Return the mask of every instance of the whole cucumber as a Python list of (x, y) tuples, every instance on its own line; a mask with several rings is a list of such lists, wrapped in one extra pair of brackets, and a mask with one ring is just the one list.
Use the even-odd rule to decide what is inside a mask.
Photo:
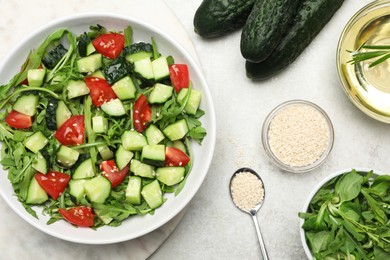
[(263, 80), (269, 78), (281, 71), (294, 61), (304, 50), (329, 21), (341, 6), (344, 0), (303, 0), (298, 12), (288, 32), (282, 39), (280, 43), (267, 59), (265, 61), (258, 63), (246, 62), (246, 71), (247, 77), (253, 80)]
[(240, 47), (242, 56), (247, 60), (253, 62), (260, 62), (266, 59), (277, 45), (282, 37), (288, 29), (294, 17), (297, 13), (300, 0), (256, 0), (254, 5), (241, 34), (241, 40)]
[(243, 26), (245, 23), (253, 6), (255, 0), (204, 0), (196, 11), (193, 22), (195, 32), (201, 36), (207, 38), (213, 38), (221, 36), (233, 31)]

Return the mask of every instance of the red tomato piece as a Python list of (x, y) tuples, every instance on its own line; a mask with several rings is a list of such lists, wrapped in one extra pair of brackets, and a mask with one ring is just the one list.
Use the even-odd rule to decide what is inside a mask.
[(124, 48), (125, 39), (123, 34), (112, 33), (108, 33), (100, 36), (93, 40), (92, 43), (96, 50), (100, 53), (108, 58), (112, 59), (116, 59)]
[(185, 153), (179, 149), (174, 147), (166, 147), (165, 164), (165, 166), (186, 166), (190, 160), (190, 157)]
[(64, 173), (52, 171), (50, 171), (46, 174), (38, 173), (35, 174), (35, 178), (39, 184), (50, 196), (51, 197), (56, 200), (65, 189), (66, 188), (71, 177), (70, 175)]
[(76, 115), (71, 117), (60, 126), (57, 130), (54, 135), (56, 138), (62, 145), (71, 146), (79, 145), (84, 143), (84, 132), (85, 128), (84, 121), (84, 115)]
[(93, 103), (96, 107), (100, 107), (103, 104), (113, 99), (116, 99), (117, 97), (115, 93), (105, 79), (100, 78), (96, 77), (87, 77), (85, 80), (86, 84), (90, 91), (90, 95)]
[(173, 64), (169, 66), (170, 78), (176, 92), (177, 94), (183, 88), (188, 88), (189, 84), (189, 73), (188, 66), (185, 64)]
[(12, 127), (19, 129), (23, 129), (28, 128), (32, 126), (32, 117), (16, 111), (14, 110), (13, 110), (7, 115), (6, 120), (7, 124)]
[(73, 207), (68, 210), (64, 208), (60, 208), (59, 211), (63, 218), (72, 224), (82, 227), (90, 227), (94, 225), (94, 222), (95, 216), (93, 212), (91, 207), (83, 206), (79, 206), (77, 207)]
[(151, 114), (152, 114), (150, 105), (148, 104), (146, 96), (143, 94), (141, 94), (134, 104), (133, 118), (134, 122), (134, 126), (137, 131), (140, 132), (144, 131), (147, 127), (151, 119)]
[(120, 184), (124, 179), (129, 171), (129, 165), (128, 165), (121, 170), (116, 166), (115, 160), (105, 160), (107, 161), (103, 161), (100, 165), (100, 169), (102, 170), (102, 175), (106, 177), (111, 183), (112, 184), (112, 188), (114, 188)]

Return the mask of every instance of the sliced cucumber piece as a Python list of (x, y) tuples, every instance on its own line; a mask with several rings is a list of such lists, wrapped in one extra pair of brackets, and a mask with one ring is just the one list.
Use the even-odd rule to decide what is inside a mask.
[(96, 51), (95, 47), (93, 45), (91, 41), (89, 44), (88, 42), (86, 53), (87, 56), (90, 55)]
[(165, 102), (172, 96), (174, 88), (171, 86), (159, 83), (156, 83), (153, 88), (153, 89), (150, 93), (148, 99), (149, 102), (153, 104), (154, 103), (158, 103), (160, 104)]
[(137, 205), (141, 204), (141, 195), (142, 181), (141, 177), (135, 176), (130, 176), (129, 179), (125, 194), (126, 198), (126, 201), (130, 202), (132, 204)]
[(165, 145), (157, 144), (155, 145), (147, 145), (143, 147), (141, 157), (142, 162), (151, 165), (159, 167), (159, 166), (163, 166), (165, 162)]
[(24, 95), (19, 97), (16, 101), (13, 106), (13, 110), (17, 111), (18, 112), (29, 116), (33, 116), (35, 115), (37, 111), (38, 101), (38, 96), (37, 96), (30, 94), (28, 95)]
[(81, 179), (90, 178), (94, 177), (95, 173), (94, 172), (94, 166), (91, 158), (88, 158), (79, 164), (72, 175), (72, 179)]
[(169, 77), (170, 73), (169, 74), (169, 69), (167, 60), (165, 56), (160, 56), (160, 57), (152, 61), (152, 65), (154, 77), (156, 81), (158, 81), (166, 78)]
[(103, 116), (95, 116), (93, 117), (92, 118), (92, 128), (93, 132), (98, 133), (106, 133), (108, 129), (108, 119)]
[(36, 177), (33, 177), (30, 183), (27, 194), (26, 203), (27, 204), (41, 204), (47, 201), (48, 200), (48, 196), (44, 189), (41, 187), (35, 178)]
[(154, 53), (145, 51), (141, 51), (136, 53), (126, 55), (126, 60), (127, 60), (134, 63), (134, 62), (148, 58), (150, 59), (153, 55), (153, 54)]
[(95, 77), (103, 79), (105, 79), (105, 77), (102, 71), (100, 70), (95, 71), (92, 75), (91, 73), (91, 77)]
[(148, 126), (149, 127), (145, 130), (145, 134), (147, 139), (148, 144), (157, 144), (164, 140), (165, 138), (164, 134), (161, 131), (158, 127), (152, 124)]
[(121, 100), (117, 98), (109, 101), (101, 105), (101, 109), (106, 113), (111, 116), (122, 116), (126, 114), (126, 111)]
[(56, 154), (56, 158), (57, 162), (61, 164), (63, 166), (69, 168), (75, 164), (78, 159), (79, 155), (79, 152), (69, 147), (62, 145), (61, 146), (59, 150), (58, 150)]
[(154, 79), (153, 67), (150, 58), (145, 58), (134, 62), (134, 71), (146, 79)]
[(142, 147), (148, 144), (147, 141), (146, 137), (142, 134), (134, 130), (125, 130), (121, 137), (122, 144), (125, 150), (134, 151), (138, 150), (142, 150)]
[(69, 80), (67, 86), (66, 85), (68, 99), (71, 99), (86, 95), (90, 93), (90, 91), (85, 82), (86, 81), (80, 80), (76, 80), (78, 81), (73, 80)]
[(172, 142), (172, 146), (182, 151), (187, 154), (188, 154), (187, 147), (182, 140), (176, 140)]
[(81, 58), (82, 59), (77, 60), (77, 64), (79, 72), (86, 73), (92, 73), (102, 67), (102, 54), (98, 53), (85, 57)]
[(114, 156), (113, 152), (110, 149), (107, 145), (101, 145), (97, 146), (97, 148), (99, 152), (99, 153), (103, 160), (107, 160), (113, 158)]
[(111, 182), (103, 176), (99, 175), (99, 176), (93, 178), (85, 181), (84, 185), (84, 189), (86, 194), (88, 198), (91, 202), (102, 203), (104, 203), (107, 198), (109, 197), (111, 190)]
[(60, 100), (58, 103), (56, 111), (56, 123), (57, 129), (66, 121), (72, 116), (71, 112), (70, 111), (66, 105), (64, 101)]
[(113, 84), (112, 89), (120, 100), (125, 100), (134, 98), (136, 93), (136, 89), (132, 80), (129, 76), (127, 76), (114, 83), (114, 86)]
[(120, 145), (116, 152), (115, 157), (116, 164), (119, 169), (120, 170), (121, 170), (129, 164), (134, 155), (131, 151), (128, 151), (124, 149), (122, 145)]
[(43, 134), (42, 132), (37, 132), (32, 135), (26, 138), (24, 142), (25, 147), (31, 151), (36, 154), (38, 151), (45, 147), (45, 146), (49, 141)]
[(165, 184), (165, 185), (172, 186), (180, 182), (184, 179), (185, 169), (185, 167), (160, 167), (162, 168), (157, 168), (156, 173), (156, 178), (161, 182)]
[(44, 80), (46, 72), (46, 69), (44, 68), (40, 68), (36, 69), (29, 69), (27, 72), (27, 78), (29, 86), (34, 87), (39, 87), (43, 85)]
[(155, 178), (155, 169), (153, 166), (146, 164), (145, 164), (138, 160), (132, 158), (130, 166), (130, 171), (134, 173), (134, 175), (147, 178)]
[[(198, 109), (199, 108), (202, 96), (202, 94), (200, 91), (192, 89), (188, 100), (186, 105), (184, 109), (188, 114), (192, 114), (194, 115)], [(189, 90), (188, 88), (182, 88), (179, 93), (177, 99), (179, 104), (183, 106), (184, 100)]]
[(109, 215), (113, 213), (110, 213), (102, 214), (102, 210), (98, 209), (94, 209), (95, 214), (103, 221), (103, 223), (107, 225), (112, 222), (113, 218)]
[(158, 180), (155, 180), (148, 184), (143, 187), (141, 192), (142, 196), (145, 200), (149, 207), (153, 209), (157, 208), (162, 205), (163, 201), (163, 198), (161, 188), (159, 183)]
[(32, 167), (38, 172), (45, 174), (48, 172), (48, 167), (46, 158), (44, 158), (42, 154), (38, 151), (35, 158), (34, 162), (32, 163)]
[(85, 196), (84, 183), (85, 185), (86, 180), (82, 179), (74, 180), (76, 179), (71, 179), (68, 184), (69, 186), (69, 193), (74, 197), (75, 197), (78, 202)]
[(188, 131), (188, 127), (185, 119), (181, 119), (181, 120), (175, 122), (175, 123), (168, 125), (164, 130), (163, 128), (163, 133), (172, 141), (178, 140), (183, 138), (187, 133)]

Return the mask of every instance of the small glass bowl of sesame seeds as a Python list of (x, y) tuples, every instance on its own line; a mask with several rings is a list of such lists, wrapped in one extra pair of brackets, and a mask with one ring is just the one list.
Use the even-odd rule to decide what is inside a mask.
[(311, 102), (303, 100), (293, 100), (282, 103), (272, 110), (265, 120), (262, 129), (262, 140), (263, 146), (267, 154), (275, 165), (286, 171), (297, 173), (310, 171), (321, 165), (328, 156), (333, 146), (334, 138), (334, 133), (333, 126), (328, 116), (324, 110), (315, 104)]

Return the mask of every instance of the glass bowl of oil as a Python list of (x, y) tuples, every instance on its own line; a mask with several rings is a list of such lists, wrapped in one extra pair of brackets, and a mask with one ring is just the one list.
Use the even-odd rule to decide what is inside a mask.
[(358, 50), (362, 50), (363, 45), (377, 46), (390, 45), (390, 0), (376, 0), (365, 6), (354, 15), (346, 25), (340, 37), (337, 50), (337, 67), (340, 79), (344, 89), (350, 100), (362, 111), (366, 114), (375, 119), (386, 123), (390, 123), (390, 59), (371, 67), (370, 66), (374, 59), (364, 61), (356, 63), (351, 62), (352, 58), (352, 53)]

